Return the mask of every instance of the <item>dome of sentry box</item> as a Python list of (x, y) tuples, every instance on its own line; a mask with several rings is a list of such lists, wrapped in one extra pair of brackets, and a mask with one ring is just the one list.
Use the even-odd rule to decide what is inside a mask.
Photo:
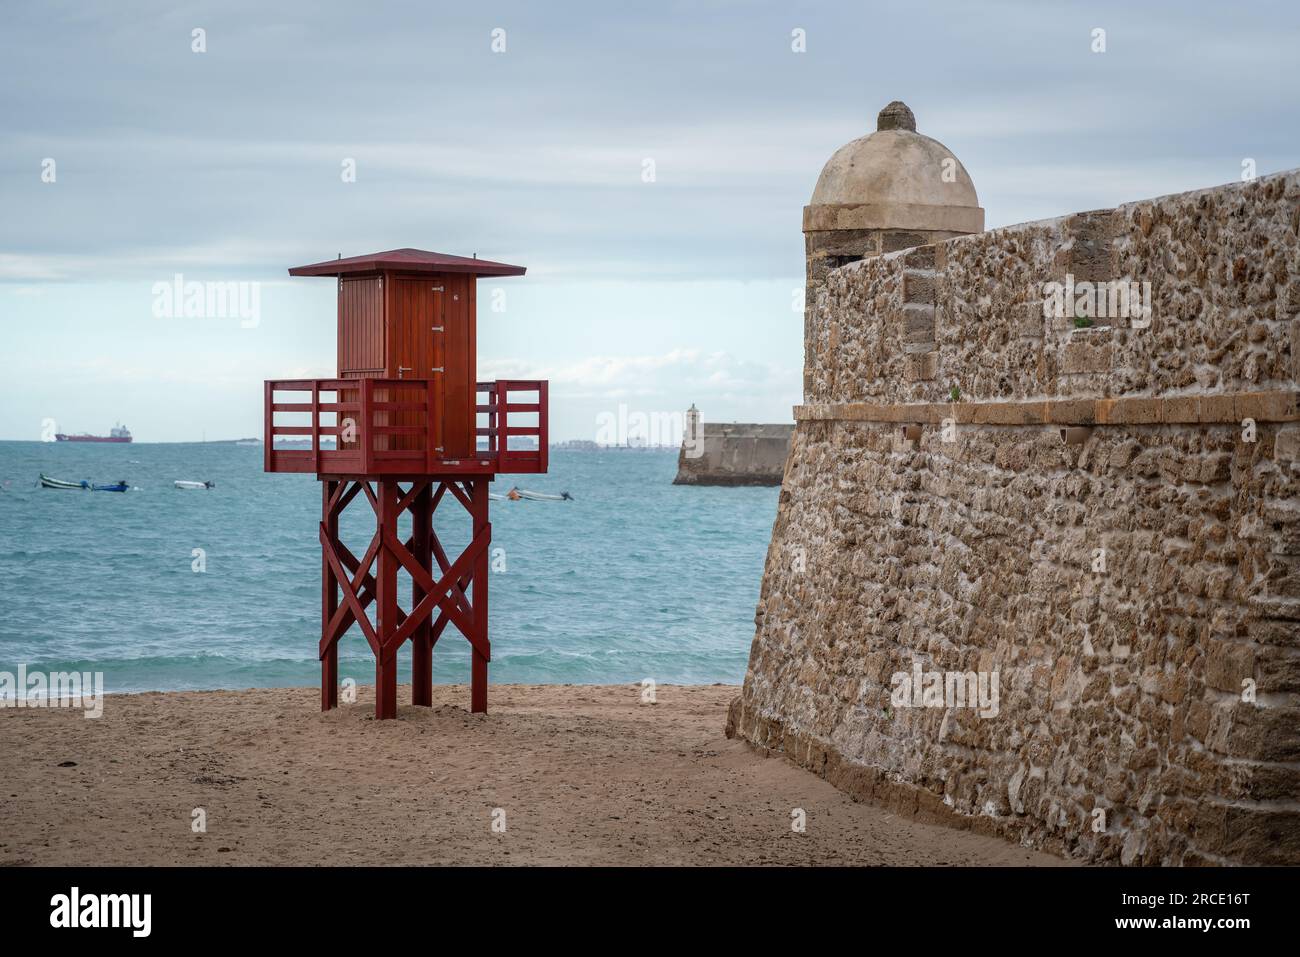
[(892, 229), (930, 231), (958, 234), (982, 232), (985, 214), (979, 205), (973, 181), (960, 161), (939, 141), (917, 132), (914, 114), (902, 101), (893, 101), (879, 112), (876, 131), (850, 142), (836, 151), (822, 169), (805, 214), (804, 231)]

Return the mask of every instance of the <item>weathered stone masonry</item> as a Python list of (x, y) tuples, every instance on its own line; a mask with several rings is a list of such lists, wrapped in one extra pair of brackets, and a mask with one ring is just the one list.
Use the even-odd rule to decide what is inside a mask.
[[(1300, 432), (1295, 397), (1300, 385), (1300, 170), (1259, 180), (957, 238), (816, 272), (806, 322), (805, 384), (765, 569), (748, 674), (729, 716), (728, 733), (785, 754), (851, 793), (1080, 858), (1129, 864), (1300, 863)], [(1100, 319), (1088, 328), (1044, 315), (1042, 283), (1076, 279), (1150, 282), (1151, 325)], [(891, 675), (912, 669), (916, 659), (928, 670), (998, 673), (999, 714), (982, 719), (972, 708), (891, 708)]]

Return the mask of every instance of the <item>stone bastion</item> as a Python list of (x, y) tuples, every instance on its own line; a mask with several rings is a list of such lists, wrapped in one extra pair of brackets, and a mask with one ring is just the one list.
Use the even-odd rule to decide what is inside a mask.
[(1131, 864), (1300, 863), (1300, 170), (1257, 180), (985, 232), (930, 217), (937, 240), (887, 253), (873, 222), (851, 223), (877, 251), (835, 248), (822, 212), (804, 212), (809, 251), (804, 404), (799, 406), (763, 578), (748, 672), (728, 717), (728, 734), (783, 754), (857, 797), (1085, 860)]

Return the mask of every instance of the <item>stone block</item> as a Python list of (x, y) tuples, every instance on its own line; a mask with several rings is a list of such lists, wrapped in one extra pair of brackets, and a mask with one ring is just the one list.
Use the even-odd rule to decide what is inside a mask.
[(933, 336), (935, 325), (935, 308), (932, 304), (914, 303), (904, 303), (902, 310), (902, 316), (905, 333), (910, 333), (917, 331), (926, 332)]
[(1111, 407), (1108, 420), (1109, 424), (1154, 424), (1160, 422), (1163, 409), (1161, 400), (1154, 398), (1128, 398), (1116, 400)]
[(1060, 360), (1060, 370), (1063, 375), (1071, 375), (1109, 372), (1112, 364), (1112, 349), (1109, 342), (1095, 342), (1080, 338), (1068, 342), (1062, 350)]
[(1019, 338), (1043, 340), (1048, 321), (1043, 312), (1042, 302), (1029, 302), (1015, 307), (1019, 318), (1016, 324), (1016, 331)]
[(1274, 457), (1277, 462), (1290, 464), (1300, 461), (1300, 425), (1287, 425), (1279, 428), (1275, 436), (1274, 449)]
[(909, 382), (926, 381), (932, 380), (936, 377), (937, 371), (938, 352), (933, 350), (928, 352), (908, 355), (904, 373), (905, 380)]
[(725, 729), (725, 736), (729, 739), (735, 738), (738, 730), (743, 709), (743, 705), (742, 696), (738, 695), (732, 699), (729, 705), (727, 719)]
[(1196, 396), (1184, 396), (1182, 397), (1170, 397), (1162, 400), (1163, 407), (1160, 417), (1160, 421), (1166, 423), (1199, 423), (1200, 419), (1200, 398)]
[(1108, 281), (1116, 277), (1117, 271), (1114, 259), (1112, 244), (1116, 233), (1116, 218), (1113, 210), (1099, 210), (1071, 215), (1066, 222), (1066, 228), (1072, 240), (1069, 252), (1069, 270), (1077, 281)]
[(1235, 401), (1235, 416), (1239, 421), (1249, 417), (1259, 422), (1294, 421), (1297, 417), (1297, 392), (1261, 392), (1236, 395)]
[(1227, 807), (1215, 810), (1222, 818), (1220, 826), (1213, 832), (1218, 841), (1207, 849), (1223, 857), (1238, 860), (1247, 860), (1263, 865), (1288, 864), (1300, 859), (1300, 829), (1295, 811), (1243, 807)]
[(1222, 691), (1238, 694), (1242, 692), (1244, 679), (1255, 678), (1255, 656), (1251, 645), (1237, 642), (1209, 639), (1206, 650), (1205, 681), (1207, 686)]
[(930, 237), (924, 232), (920, 232), (901, 230), (886, 230), (880, 234), (881, 252), (886, 253), (899, 251), (926, 244)]
[(903, 273), (903, 299), (905, 303), (920, 303), (934, 305), (936, 293), (936, 276), (931, 272), (925, 272), (909, 269)]
[(1198, 418), (1201, 423), (1239, 423), (1241, 419), (1237, 418), (1234, 396), (1229, 395), (1204, 395), (1199, 397), (1198, 406)]
[(1296, 761), (1300, 753), (1300, 710), (1293, 707), (1261, 707), (1242, 702), (1231, 710), (1231, 722), (1227, 730), (1226, 752), (1233, 757), (1266, 761)]
[(910, 270), (924, 270), (931, 271), (936, 268), (938, 251), (941, 247), (937, 244), (931, 244), (916, 247), (904, 255), (903, 259), (905, 267)]
[(1058, 399), (1050, 401), (1048, 408), (1048, 422), (1066, 425), (1090, 425), (1096, 423), (1096, 404), (1094, 400), (1088, 399)]
[[(1258, 652), (1254, 653), (1256, 670), (1257, 692), (1269, 694), (1300, 694), (1300, 657), (1284, 651), (1274, 646), (1261, 646)], [(1300, 788), (1295, 792), (1300, 795)]]

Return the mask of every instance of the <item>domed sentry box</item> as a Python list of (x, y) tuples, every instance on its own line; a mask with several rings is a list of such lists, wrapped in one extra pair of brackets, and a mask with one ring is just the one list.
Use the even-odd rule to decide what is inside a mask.
[[(334, 276), (338, 285), (338, 378), (265, 381), (264, 466), (267, 472), (315, 472), (322, 488), (322, 593), (319, 655), (322, 665), (322, 711), (338, 704), (338, 640), (357, 623), (376, 659), (376, 717), (396, 717), (397, 652), (408, 639), (412, 642), (413, 705), (432, 705), (432, 650), (448, 625), (456, 627), (471, 643), (471, 711), (487, 710), (489, 544), (488, 483), (499, 473), (544, 473), (547, 469), (547, 381), (476, 381), (476, 279), (524, 275), (524, 267), (412, 249), (401, 249), (291, 268), (290, 276)], [(471, 516), (472, 536), (469, 546), (451, 561), (433, 525), (438, 506), (463, 507)], [(359, 497), (369, 504), (375, 518), (373, 538), (359, 559), (339, 538), (340, 515)], [(410, 575), (412, 591), (405, 610), (398, 596), (398, 570)], [(410, 512), (411, 537), (399, 538), (399, 518)]]

